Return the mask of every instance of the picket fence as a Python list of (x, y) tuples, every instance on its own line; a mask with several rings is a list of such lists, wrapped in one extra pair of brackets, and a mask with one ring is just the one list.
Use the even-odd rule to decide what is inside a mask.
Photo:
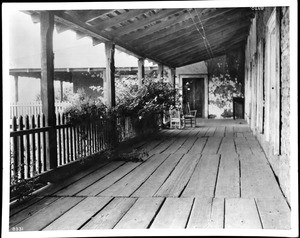
[[(23, 179), (28, 179), (36, 176), (50, 170), (49, 162), (51, 158), (47, 158), (47, 141), (47, 134), (51, 128), (46, 126), (44, 114), (36, 114), (38, 115), (12, 117), (12, 128), (10, 134), (10, 146), (11, 154), (10, 158), (11, 172), (11, 185), (12, 185)], [(80, 125), (75, 126), (67, 123), (66, 115), (58, 113), (56, 116), (56, 125), (55, 127), (57, 139), (57, 161), (58, 167), (86, 157), (102, 151), (108, 148), (112, 139), (111, 130), (111, 123), (101, 119)], [(117, 140), (122, 141), (135, 136), (135, 132), (129, 117), (117, 120), (118, 127), (121, 128)]]
[[(11, 103), (10, 106), (10, 118), (23, 116), (24, 117), (27, 115), (32, 116), (30, 115), (34, 115), (36, 116), (40, 114), (42, 114), (42, 102), (38, 101), (33, 101), (35, 102), (23, 102)], [(63, 113), (66, 108), (72, 104), (70, 102), (66, 102), (56, 101), (55, 104), (55, 112), (56, 114), (61, 113)]]

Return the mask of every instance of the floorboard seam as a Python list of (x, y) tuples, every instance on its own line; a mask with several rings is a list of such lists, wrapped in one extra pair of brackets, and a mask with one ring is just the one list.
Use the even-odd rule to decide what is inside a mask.
[(241, 179), (241, 164), (240, 155), (238, 155), (239, 162), (238, 160), (239, 164), (239, 196), (241, 199), (241, 189), (242, 191), (241, 186), (242, 186)]
[(205, 142), (203, 146), (201, 151), (200, 152), (201, 155), (202, 153), (204, 150), (204, 149), (206, 146), (208, 142), (208, 138), (209, 137), (205, 138)]
[(160, 205), (156, 211), (153, 217), (149, 223), (147, 227), (147, 229), (149, 229), (153, 223), (155, 219), (160, 211), (165, 202), (167, 198), (165, 197)]
[(256, 208), (259, 218), (262, 229), (264, 229), (263, 224), (260, 213), (258, 207), (257, 202), (255, 198), (254, 199), (253, 197)]
[(119, 168), (125, 164), (127, 163), (125, 162), (123, 163), (117, 167), (116, 168), (105, 175), (101, 177), (97, 180), (90, 184), (86, 186), (77, 192), (73, 195), (71, 196), (75, 196), (82, 191), (96, 183), (100, 180), (104, 179), (104, 178)]
[(194, 205), (195, 201), (195, 197), (194, 197), (192, 202), (192, 206), (191, 206), (187, 220), (184, 228), (186, 229), (190, 219), (191, 215)]
[(137, 201), (139, 199), (136, 198), (134, 202), (129, 208), (123, 215), (124, 216), (121, 216), (119, 220), (115, 223), (111, 229), (114, 229), (116, 226), (122, 219), (133, 206)]
[(169, 154), (157, 167), (143, 182), (138, 186), (138, 188), (133, 191), (129, 196), (130, 197), (141, 187), (142, 187), (143, 184), (157, 171), (160, 166), (162, 166), (163, 163), (169, 158), (171, 154)]
[[(153, 196), (155, 196), (155, 195), (160, 189), (168, 179), (174, 171), (175, 170), (177, 166), (180, 162), (182, 159), (184, 155), (182, 153), (181, 157), (176, 164), (173, 169), (172, 169), (167, 177), (159, 187), (154, 193)], [(172, 155), (171, 153), (170, 157)]]
[(76, 230), (79, 230), (83, 227), (89, 222), (98, 214), (106, 207), (116, 198), (112, 197), (101, 209), (94, 214), (85, 222)]
[(219, 142), (218, 148), (216, 154), (218, 154), (220, 149), (223, 142), (223, 138), (225, 137), (221, 137), (220, 144)]
[(225, 229), (225, 224), (226, 220), (225, 222), (226, 216), (226, 198), (224, 198), (224, 202), (223, 211), (224, 215), (223, 216), (223, 229)]
[(214, 189), (213, 195), (213, 199), (215, 197), (215, 193), (216, 191), (218, 178), (220, 165), (222, 155), (221, 157), (221, 153), (219, 156), (219, 158), (218, 165), (216, 177)]
[[(200, 161), (202, 158), (202, 154), (199, 154), (200, 157), (199, 157), (198, 161), (195, 166), (192, 173), (191, 172), (191, 176), (189, 178), (187, 182), (178, 196), (180, 198), (182, 195), (187, 186), (188, 186), (189, 182), (191, 179), (195, 171), (197, 166), (200, 162)], [(195, 155), (197, 155), (196, 153)]]
[[(72, 206), (57, 217), (53, 220), (51, 220), (51, 222), (46, 225), (39, 230), (40, 231), (41, 231), (54, 222), (66, 213), (76, 206), (80, 203), (84, 201), (86, 198), (81, 200), (77, 203), (76, 203)], [(57, 199), (56, 201), (58, 201)]]
[[(130, 173), (134, 170), (140, 166), (141, 166), (142, 163), (140, 163), (140, 164), (132, 169), (127, 173), (117, 180), (112, 184), (108, 187), (103, 190), (95, 195), (96, 196), (97, 196), (107, 189), (114, 185), (115, 184)], [(148, 160), (156, 154), (154, 154), (148, 157), (150, 158), (146, 159)], [(145, 162), (144, 160), (143, 164)]]

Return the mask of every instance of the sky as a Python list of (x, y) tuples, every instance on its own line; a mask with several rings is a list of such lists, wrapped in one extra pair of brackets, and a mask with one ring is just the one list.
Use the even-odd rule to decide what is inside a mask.
[[(33, 23), (31, 16), (19, 11), (11, 11), (9, 15), (9, 68), (40, 68), (40, 23)], [(59, 34), (57, 32), (54, 28), (53, 39), (53, 49), (55, 57), (54, 65), (56, 68), (95, 67), (105, 67), (105, 61), (104, 44), (93, 46), (91, 38), (85, 37), (78, 40), (76, 38), (76, 32), (69, 30)], [(19, 101), (27, 102), (35, 100), (36, 96), (40, 91), (40, 79), (20, 77), (19, 82)], [(137, 58), (116, 50), (115, 55), (115, 61), (116, 67), (137, 67)], [(10, 76), (10, 101), (13, 101), (14, 97), (14, 81), (12, 76)], [(145, 66), (152, 66), (153, 64), (145, 60)], [(55, 81), (55, 87), (59, 89), (59, 83)], [(27, 86), (31, 84), (31, 88)]]

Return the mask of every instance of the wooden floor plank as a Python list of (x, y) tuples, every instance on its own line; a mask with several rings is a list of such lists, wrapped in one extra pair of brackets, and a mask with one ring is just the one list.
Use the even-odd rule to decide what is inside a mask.
[(222, 141), (219, 148), (218, 153), (221, 154), (234, 153), (236, 152), (234, 139), (229, 137), (224, 137), (222, 140)]
[(101, 168), (109, 163), (110, 162), (104, 161), (99, 161), (99, 163), (96, 163), (92, 166), (87, 169), (83, 169), (83, 170), (70, 177), (63, 180), (58, 183), (55, 183), (50, 186), (46, 189), (42, 191), (39, 195), (42, 196), (48, 196), (52, 195), (57, 192), (75, 182), (80, 180), (81, 179), (85, 178), (85, 176), (87, 176), (91, 173)]
[(30, 199), (25, 202), (20, 203), (20, 204), (16, 203), (11, 206), (10, 207), (10, 216), (19, 212), (29, 207), (34, 204), (38, 203), (45, 196), (53, 195), (56, 192), (79, 180), (98, 169), (104, 166), (109, 163), (106, 161), (101, 161), (100, 159), (99, 163), (96, 164), (87, 168), (85, 168), (77, 173), (63, 180), (58, 183), (54, 183), (49, 185), (42, 189), (39, 193), (35, 195)]
[(173, 172), (172, 172), (168, 178), (155, 194), (155, 196), (172, 197), (178, 197), (188, 182), (199, 160), (200, 156), (200, 154), (190, 155), (192, 154), (187, 154), (183, 156), (183, 157), (177, 165)]
[(142, 163), (138, 162), (140, 163), (131, 162), (127, 162), (122, 166), (115, 170), (114, 171), (95, 183), (79, 192), (76, 196), (95, 196), (97, 195), (118, 181), (123, 177), (125, 176)]
[(114, 198), (107, 206), (82, 227), (81, 230), (90, 229), (112, 229), (120, 220), (132, 206), (136, 201), (138, 199), (134, 198)]
[(196, 198), (193, 206), (190, 218), (188, 223), (187, 228), (192, 229), (204, 229), (206, 228), (221, 229), (223, 228), (224, 216), (224, 199), (218, 198)]
[(282, 195), (278, 184), (272, 171), (270, 167), (265, 159), (261, 158), (257, 155), (248, 155), (246, 156), (240, 156), (241, 170), (241, 197), (246, 198), (280, 198)]
[(254, 154), (257, 153), (264, 153), (263, 149), (262, 148), (257, 139), (253, 136), (251, 137), (246, 138), (247, 142), (248, 142), (249, 146)]
[(226, 126), (225, 132), (225, 136), (228, 137), (234, 137), (235, 135), (234, 130), (234, 126)]
[(66, 198), (61, 198), (40, 210), (33, 215), (24, 220), (18, 224), (18, 227), (22, 227), (24, 231), (37, 231), (41, 230), (63, 214), (78, 203), (84, 199), (85, 198), (79, 197), (64, 197)]
[[(187, 139), (178, 150), (175, 151), (175, 153), (184, 154), (188, 153), (191, 148), (192, 148), (194, 144), (197, 139), (197, 137), (195, 136), (189, 136)], [(195, 149), (193, 150), (196, 150), (196, 146)], [(198, 153), (200, 153), (199, 151)]]
[(82, 179), (70, 185), (64, 189), (60, 191), (55, 194), (57, 196), (72, 196), (76, 194), (85, 188), (89, 186), (97, 181), (103, 177), (119, 167), (125, 163), (124, 161), (112, 161), (112, 162), (108, 164), (100, 169), (92, 173), (85, 177), (85, 179)]
[(282, 197), (283, 198), (273, 199), (257, 199), (257, 205), (261, 219), (262, 223), (264, 229), (279, 229), (283, 230), (287, 229), (291, 229), (291, 213), (289, 208), (284, 198)]
[(246, 155), (253, 154), (249, 144), (248, 143), (245, 137), (238, 137), (234, 139), (236, 147), (236, 150), (238, 154), (242, 155)]
[(234, 198), (227, 198), (229, 199), (225, 199), (225, 228), (234, 229), (234, 228), (255, 229), (260, 229), (262, 228), (257, 210), (254, 199)]
[(197, 137), (201, 137), (205, 136), (209, 128), (210, 127), (202, 126), (200, 128), (196, 128), (198, 131)]
[(148, 152), (148, 153), (154, 148), (160, 144), (167, 136), (167, 130), (163, 130), (158, 133), (152, 136), (142, 146), (138, 148), (138, 151), (141, 152)]
[(236, 198), (240, 197), (240, 188), (239, 167), (239, 159), (237, 155), (238, 154), (229, 153), (225, 154), (221, 154), (219, 170), (218, 175), (217, 184), (215, 193), (215, 197), (225, 198), (236, 197)]
[(46, 227), (42, 230), (77, 230), (95, 214), (105, 206), (112, 198), (106, 197), (87, 197), (82, 201), (65, 213), (63, 215)]
[(132, 195), (132, 197), (150, 197), (154, 195), (155, 193), (160, 187), (168, 177), (175, 167), (178, 162), (183, 156), (183, 154), (172, 154), (167, 158), (151, 176), (150, 178), (145, 181), (146, 182), (142, 184), (142, 186), (137, 189)]
[(179, 138), (174, 141), (173, 142), (167, 149), (163, 151), (163, 153), (170, 154), (175, 153), (184, 143), (187, 139), (187, 137), (185, 136), (183, 137), (181, 137)]
[(205, 132), (205, 136), (212, 137), (214, 135), (216, 128), (217, 127), (212, 126), (210, 127), (208, 127), (208, 129), (206, 133)]
[(224, 137), (225, 133), (225, 126), (220, 126), (216, 127), (215, 134), (214, 132), (214, 137)]
[(176, 141), (175, 137), (171, 138), (164, 140), (154, 148), (150, 151), (149, 150), (149, 155), (159, 154), (166, 150), (172, 143)]
[(185, 227), (187, 223), (190, 212), (193, 202), (193, 198), (167, 198), (166, 200), (151, 226), (150, 229), (168, 228), (179, 229), (185, 228)]
[(99, 196), (130, 196), (157, 168), (159, 165), (163, 163), (165, 159), (170, 155), (167, 154), (157, 154), (159, 155), (155, 155), (128, 174), (119, 181), (114, 184), (99, 194)]
[(222, 140), (222, 138), (220, 137), (209, 137), (202, 152), (202, 154), (217, 154), (217, 152), (220, 146), (220, 144)]
[(28, 207), (20, 212), (15, 214), (10, 217), (9, 222), (9, 226), (11, 227), (15, 226), (22, 221), (31, 216), (40, 210), (54, 202), (60, 198), (57, 197), (47, 197), (40, 200), (36, 203)]
[(149, 225), (163, 201), (165, 199), (161, 198), (146, 197), (142, 198), (139, 198), (136, 202), (124, 216), (117, 224), (114, 228), (115, 229), (146, 229)]
[(210, 198), (215, 196), (214, 195), (215, 187), (219, 161), (219, 155), (202, 155), (200, 160), (195, 169), (185, 189), (182, 194), (182, 197), (206, 197)]
[(190, 154), (201, 154), (205, 145), (207, 142), (207, 138), (198, 138), (194, 143), (188, 152)]

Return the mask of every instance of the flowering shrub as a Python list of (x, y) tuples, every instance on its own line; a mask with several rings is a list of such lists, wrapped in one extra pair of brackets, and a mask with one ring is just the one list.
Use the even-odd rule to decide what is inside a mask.
[[(77, 124), (76, 123), (86, 122), (100, 118), (125, 117), (130, 117), (141, 123), (150, 123), (152, 126), (156, 115), (163, 112), (163, 110), (168, 110), (172, 106), (176, 105), (176, 100), (178, 100), (178, 92), (170, 83), (160, 82), (150, 78), (143, 79), (143, 86), (138, 87), (136, 78), (126, 78), (116, 81), (116, 107), (108, 109), (103, 102), (103, 98), (101, 94), (97, 99), (92, 99), (86, 95), (84, 91), (80, 91), (76, 94), (74, 96), (72, 100), (72, 106), (68, 108), (65, 112), (68, 116), (69, 122)], [(94, 90), (97, 90), (99, 93), (103, 91), (102, 87), (96, 86), (98, 87), (90, 87)]]
[(89, 123), (90, 121), (99, 119), (107, 116), (108, 115), (108, 111), (106, 105), (104, 105), (102, 101), (98, 99), (96, 100), (92, 99), (86, 95), (86, 93), (82, 90), (78, 90), (78, 92), (73, 95), (71, 101), (72, 105), (65, 110), (65, 114), (67, 115), (67, 119), (69, 123), (76, 125), (76, 124), (80, 124)]
[(231, 109), (232, 111), (232, 107), (233, 97), (243, 97), (242, 90), (242, 83), (238, 82), (237, 78), (232, 79), (229, 74), (220, 74), (219, 77), (215, 76), (212, 77), (209, 83), (209, 103), (212, 107), (221, 109), (223, 112), (221, 116), (224, 117), (230, 117), (232, 114)]

